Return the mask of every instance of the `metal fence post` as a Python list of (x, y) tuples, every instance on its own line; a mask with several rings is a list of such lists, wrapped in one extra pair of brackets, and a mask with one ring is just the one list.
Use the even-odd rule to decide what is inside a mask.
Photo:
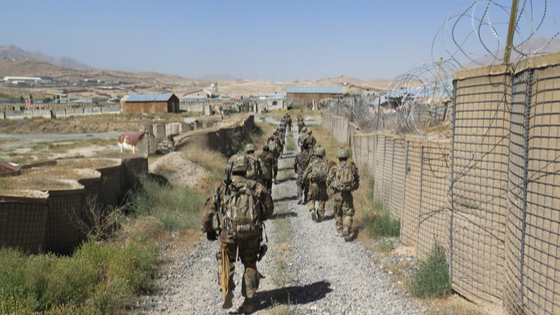
[(420, 225), (422, 214), (422, 204), (423, 186), (422, 182), (423, 180), (424, 158), (424, 147), (425, 146), (421, 145), (420, 167), (419, 191), (419, 203), (418, 210), (419, 208), (418, 220), (417, 233), (416, 252), (418, 253), (418, 247), (420, 235)]
[(528, 77), (526, 83), (525, 97), (524, 126), (524, 168), (523, 191), (523, 204), (522, 225), (521, 248), (521, 273), (520, 277), (521, 295), (521, 300), (523, 311), (524, 313), (526, 307), (524, 289), (525, 284), (524, 281), (525, 276), (524, 267), (526, 235), (527, 211), (528, 167), (529, 163), (528, 159), (529, 151), (529, 139), (530, 117), (533, 77), (534, 69), (528, 69)]
[(406, 193), (407, 182), (408, 166), (408, 159), (409, 145), (409, 141), (405, 141), (405, 147), (404, 168), (404, 172), (403, 193), (402, 203), (401, 220), (401, 233), (402, 233), (404, 225), (404, 213), (405, 209)]
[(454, 95), (452, 103), (451, 124), (451, 141), (450, 164), (450, 186), (449, 190), (450, 196), (450, 211), (449, 240), (449, 273), (450, 277), (451, 285), (453, 285), (453, 235), (454, 213), (454, 156), (455, 134), (455, 130), (456, 100), (456, 96), (457, 82), (453, 80), (453, 87)]

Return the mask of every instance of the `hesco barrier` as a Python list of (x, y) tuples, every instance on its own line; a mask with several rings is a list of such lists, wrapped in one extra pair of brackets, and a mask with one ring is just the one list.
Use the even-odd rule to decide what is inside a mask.
[(254, 128), (254, 116), (251, 115), (242, 120), (232, 122), (228, 125), (221, 127), (216, 127), (186, 132), (174, 137), (175, 145), (175, 149), (177, 150), (183, 147), (192, 147), (207, 148), (212, 150), (219, 151), (225, 154), (231, 151), (233, 144), (251, 132)]
[(122, 158), (122, 166), (123, 176), (124, 182), (125, 192), (130, 190), (139, 184), (139, 180), (138, 176), (141, 174), (148, 175), (148, 159), (147, 155), (129, 155)]
[(459, 72), (455, 77), (454, 87), (456, 96), (453, 108), (453, 157), (451, 171), (450, 199), (453, 218), (450, 255), (452, 255), (451, 275), (454, 289), (471, 300), (496, 303), (503, 298), (505, 228), (507, 213), (507, 187), (509, 143), (509, 119), (506, 89), (510, 79), (505, 66), (500, 65)]
[(48, 201), (47, 199), (48, 210), (43, 249), (47, 252), (52, 252), (58, 254), (70, 254), (79, 243), (80, 237), (79, 221), (81, 220), (81, 212), (84, 187), (75, 180), (60, 179), (36, 178), (28, 178), (22, 179), (14, 176), (12, 183), (16, 187), (42, 187), (37, 190), (48, 192)]
[(34, 254), (42, 252), (47, 224), (48, 205), (47, 204), (48, 192), (33, 191), (4, 191), (0, 193), (0, 247), (6, 247), (17, 248), (30, 253)]
[(73, 168), (89, 168), (94, 169), (101, 174), (98, 201), (99, 205), (103, 207), (112, 206), (119, 206), (124, 195), (122, 164), (121, 159), (109, 158), (72, 158), (66, 159), (57, 160), (59, 166), (67, 166)]
[[(368, 169), (375, 179), (374, 195), (376, 200), (382, 200), (393, 215), (401, 219), (401, 239), (404, 245), (416, 246), (420, 258), (426, 255), (436, 240), (446, 247), (449, 268), (453, 289), (476, 303), (491, 303), (503, 306), (511, 314), (560, 314), (560, 197), (560, 84), (557, 78), (560, 73), (560, 52), (529, 57), (510, 67), (492, 66), (456, 72), (454, 79), (454, 97), (452, 107), (452, 141), (407, 136), (404, 140), (404, 159), (399, 137), (378, 133), (345, 135), (344, 130), (351, 131), (353, 125), (345, 118), (323, 112), (323, 127), (335, 135), (341, 143), (351, 138), (356, 161), (362, 167), (367, 163)], [(401, 187), (404, 192), (404, 206), (399, 216)]]

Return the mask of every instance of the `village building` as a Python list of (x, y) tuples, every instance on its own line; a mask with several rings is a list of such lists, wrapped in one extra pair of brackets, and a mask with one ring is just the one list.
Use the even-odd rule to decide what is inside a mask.
[(305, 106), (312, 105), (315, 110), (322, 99), (334, 98), (343, 96), (343, 87), (339, 86), (335, 87), (313, 86), (287, 86), (286, 89), (287, 97), (286, 101), (289, 106)]
[(122, 113), (175, 113), (179, 112), (179, 98), (172, 93), (168, 93), (164, 94), (133, 94), (126, 97), (121, 100)]

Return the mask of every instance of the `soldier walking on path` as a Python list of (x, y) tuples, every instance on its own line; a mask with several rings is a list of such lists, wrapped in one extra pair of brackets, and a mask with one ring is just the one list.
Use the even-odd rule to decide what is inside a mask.
[(341, 148), (338, 153), (339, 164), (332, 167), (327, 178), (327, 186), (333, 189), (334, 193), (334, 210), (336, 225), (337, 236), (343, 236), (347, 242), (352, 239), (353, 233), (352, 227), (353, 223), (353, 217), (355, 212), (354, 208), (352, 191), (359, 189), (359, 178), (358, 169), (353, 162), (348, 162), (349, 154), (347, 149)]
[[(315, 151), (313, 155), (316, 157), (307, 167), (301, 180), (308, 183), (307, 205), (312, 217), (313, 221), (321, 222), (325, 214), (325, 204), (328, 199), (328, 190), (326, 182), (329, 173), (329, 169), (326, 161), (324, 160), (325, 152), (324, 148), (319, 146)], [(316, 200), (318, 204), (316, 209)]]
[(266, 251), (266, 245), (261, 246), (263, 222), (273, 215), (274, 205), (270, 195), (264, 186), (257, 182), (245, 178), (248, 166), (247, 158), (241, 154), (235, 154), (228, 162), (228, 171), (231, 175), (215, 189), (212, 197), (207, 200), (205, 207), (205, 211), (202, 222), (202, 232), (206, 233), (208, 240), (213, 241), (219, 238), (220, 242), (220, 251), (216, 256), (218, 263), (218, 282), (222, 289), (224, 300), (222, 308), (227, 309), (232, 307), (234, 294), (235, 284), (233, 280), (235, 262), (240, 259), (245, 268), (242, 283), (242, 294), (245, 298), (242, 307), (244, 313), (252, 313), (254, 309), (253, 299), (258, 288), (260, 275), (257, 270), (257, 263), (262, 257)]
[(246, 145), (245, 150), (246, 156), (248, 160), (248, 169), (246, 173), (246, 178), (249, 179), (254, 180), (264, 185), (263, 177), (265, 172), (267, 172), (265, 162), (261, 159), (255, 156), (256, 146), (250, 143)]
[(269, 146), (264, 144), (262, 154), (258, 157), (264, 162), (266, 167), (266, 171), (263, 175), (263, 180), (267, 189), (270, 194), (272, 190), (272, 180), (276, 181), (278, 172), (278, 163), (273, 154), (269, 150)]
[(300, 116), (298, 116), (298, 120), (297, 124), (298, 128), (298, 133), (301, 133), (303, 128), (305, 127), (305, 124), (303, 118)]
[(313, 154), (315, 146), (316, 146), (317, 142), (315, 138), (312, 134), (312, 132), (311, 128), (307, 128), (307, 137), (305, 137), (304, 142), (308, 144), (308, 149), (311, 154)]
[(277, 159), (281, 159), (283, 154), (283, 150), (285, 143), (285, 142), (281, 135), (281, 132), (278, 127), (273, 130), (273, 136), (279, 147), (278, 150), (278, 155)]
[(291, 132), (292, 126), (292, 119), (288, 113), (287, 116), (287, 128), (288, 132)]
[(299, 204), (303, 203), (302, 197), (305, 198), (306, 196), (305, 182), (302, 179), (305, 171), (309, 163), (311, 157), (308, 151), (308, 146), (304, 143), (301, 148), (303, 151), (297, 154), (294, 163), (294, 171), (297, 175), (296, 183), (298, 187), (297, 193), (298, 203)]

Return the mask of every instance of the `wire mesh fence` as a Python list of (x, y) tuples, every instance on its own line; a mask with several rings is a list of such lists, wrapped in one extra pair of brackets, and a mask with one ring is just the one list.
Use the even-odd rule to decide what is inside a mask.
[[(416, 134), (406, 136), (403, 140), (396, 134), (374, 132), (353, 137), (353, 149), (368, 166), (375, 179), (374, 198), (383, 202), (393, 215), (401, 219), (401, 241), (406, 245), (415, 246), (420, 257), (426, 254), (436, 240), (446, 247), (453, 289), (476, 303), (496, 303), (503, 306), (511, 314), (560, 314), (560, 155), (560, 82), (557, 78), (560, 73), (560, 52), (527, 58), (511, 67), (492, 66), (455, 73), (454, 96), (449, 111), (452, 120), (449, 139), (436, 139)], [(329, 113), (323, 114), (333, 133), (346, 126), (349, 133), (354, 122), (348, 117), (336, 116)]]

